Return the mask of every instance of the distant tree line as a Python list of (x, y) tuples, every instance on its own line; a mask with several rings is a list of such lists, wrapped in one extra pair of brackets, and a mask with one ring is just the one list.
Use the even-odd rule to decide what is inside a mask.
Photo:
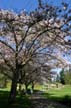
[(63, 84), (70, 84), (71, 86), (71, 71), (66, 70), (68, 71), (64, 71), (64, 70), (63, 68), (58, 76), (57, 74), (56, 81)]

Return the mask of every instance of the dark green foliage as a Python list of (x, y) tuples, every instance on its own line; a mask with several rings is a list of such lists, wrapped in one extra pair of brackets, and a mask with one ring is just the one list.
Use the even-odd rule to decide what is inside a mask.
[(65, 80), (64, 69), (62, 69), (60, 73), (60, 82), (63, 84), (65, 84)]
[(56, 82), (60, 82), (60, 77), (57, 73)]
[(65, 83), (67, 84), (71, 84), (71, 72), (69, 71), (68, 70), (65, 74)]

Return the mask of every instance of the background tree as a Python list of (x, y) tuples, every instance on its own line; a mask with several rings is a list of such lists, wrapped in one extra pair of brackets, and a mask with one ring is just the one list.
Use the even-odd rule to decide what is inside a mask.
[(56, 82), (59, 83), (60, 83), (60, 77), (58, 73), (56, 77)]
[(71, 72), (70, 71), (66, 71), (68, 72), (65, 72), (64, 76), (65, 82), (65, 84), (70, 84), (71, 86)]
[(65, 78), (64, 69), (62, 69), (60, 73), (60, 82), (63, 84), (65, 84)]

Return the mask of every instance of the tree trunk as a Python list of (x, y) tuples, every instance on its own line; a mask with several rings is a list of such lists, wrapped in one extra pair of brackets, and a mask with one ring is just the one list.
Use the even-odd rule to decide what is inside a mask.
[(4, 86), (6, 89), (7, 85), (7, 78), (4, 78)]
[(17, 89), (17, 83), (19, 76), (19, 71), (20, 69), (18, 61), (18, 46), (16, 36), (14, 33), (15, 44), (16, 42), (16, 47), (15, 60), (15, 71), (13, 68), (13, 76), (11, 88), (9, 99), (9, 103), (14, 103), (16, 99)]
[(8, 99), (9, 104), (10, 104), (14, 103), (16, 99), (17, 89), (17, 80), (14, 78), (12, 81), (10, 94), (9, 97), (9, 101)]
[(32, 94), (34, 91), (34, 83), (32, 81)]
[(25, 88), (27, 94), (28, 89), (28, 85), (26, 84), (25, 83)]
[(19, 83), (19, 94), (21, 94), (22, 88), (22, 84)]
[(32, 89), (34, 92), (34, 83), (32, 83)]

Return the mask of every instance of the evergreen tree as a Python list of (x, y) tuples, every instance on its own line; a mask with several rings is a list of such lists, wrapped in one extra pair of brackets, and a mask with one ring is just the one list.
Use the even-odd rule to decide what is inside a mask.
[(64, 73), (64, 69), (62, 69), (60, 73), (60, 82), (63, 84), (65, 84), (65, 80)]

